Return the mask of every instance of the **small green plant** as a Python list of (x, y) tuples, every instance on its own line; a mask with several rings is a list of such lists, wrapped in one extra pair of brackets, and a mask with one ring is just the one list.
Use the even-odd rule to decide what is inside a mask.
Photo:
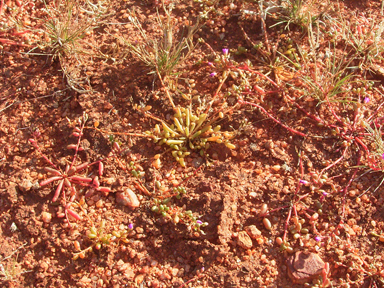
[[(21, 271), (21, 269), (17, 266), (19, 266), (17, 261), (20, 249), (21, 249), (28, 244), (26, 243), (19, 247), (9, 255), (5, 257), (0, 259), (0, 279), (4, 281), (16, 281), (17, 276), (25, 273), (32, 272), (32, 270)], [(7, 259), (11, 259), (11, 261), (6, 263)], [(15, 253), (17, 257), (12, 257)]]
[[(371, 141), (369, 153), (367, 157), (367, 164), (369, 168), (368, 172), (373, 172), (382, 174), (384, 171), (384, 145), (382, 127), (383, 118), (379, 118), (374, 121), (370, 124), (364, 121), (361, 125), (364, 125), (368, 134), (365, 138)], [(381, 187), (384, 182), (384, 176), (381, 176), (380, 182), (377, 186), (372, 192), (375, 192)], [(373, 183), (370, 188), (374, 185)]]
[(339, 19), (329, 18), (331, 25), (331, 30), (336, 31), (334, 37), (345, 46), (349, 48), (348, 51), (352, 59), (357, 60), (359, 69), (364, 69), (368, 68), (377, 60), (383, 60), (384, 42), (382, 37), (384, 32), (384, 20), (378, 23), (373, 20), (369, 20), (364, 17), (354, 17), (358, 20), (352, 23), (348, 20), (341, 18)]
[(173, 27), (171, 14), (172, 10), (172, 4), (170, 4), (168, 10), (163, 3), (165, 15), (164, 19), (160, 17), (159, 12), (157, 19), (159, 25), (163, 33), (163, 37), (159, 39), (150, 39), (139, 21), (135, 15), (134, 11), (130, 11), (130, 15), (129, 20), (138, 31), (143, 41), (142, 43), (134, 44), (123, 38), (120, 38), (127, 46), (132, 54), (150, 68), (150, 74), (157, 74), (163, 77), (169, 76), (189, 55), (194, 46), (192, 39), (195, 32), (198, 26), (198, 22), (195, 26), (189, 26), (187, 29), (187, 34), (176, 41), (174, 39), (174, 27)]
[(304, 94), (315, 99), (320, 103), (330, 101), (347, 103), (356, 100), (349, 95), (345, 94), (354, 82), (354, 75), (350, 70), (351, 60), (348, 60), (345, 55), (337, 55), (335, 48), (332, 52), (327, 52), (327, 57), (324, 65), (317, 65), (306, 64), (307, 69), (312, 70), (311, 72), (306, 75), (302, 76), (302, 79), (305, 84)]
[(201, 229), (209, 225), (207, 222), (203, 222), (197, 218), (200, 218), (193, 214), (192, 210), (186, 210), (182, 207), (175, 205), (172, 198), (180, 199), (182, 195), (186, 194), (186, 189), (180, 186), (173, 189), (173, 197), (169, 197), (164, 199), (154, 198), (153, 200), (154, 204), (151, 209), (154, 212), (158, 214), (171, 220), (175, 224), (184, 223), (187, 227), (188, 231), (195, 232), (205, 235), (205, 232)]
[(103, 7), (101, 2), (94, 4), (87, 0), (84, 5), (80, 5), (79, 2), (72, 0), (66, 0), (64, 1), (55, 1), (49, 4), (45, 3), (45, 10), (48, 15), (48, 20), (43, 23), (42, 32), (48, 37), (49, 42), (40, 44), (40, 48), (47, 49), (50, 56), (54, 59), (58, 57), (62, 62), (62, 58), (71, 54), (78, 53), (84, 53), (80, 41), (85, 38), (87, 34), (99, 25), (98, 21), (105, 13), (107, 8)]
[[(37, 19), (42, 22), (42, 28), (38, 30), (43, 34), (42, 39), (28, 54), (47, 55), (53, 60), (58, 59), (60, 63), (61, 68), (69, 86), (74, 90), (80, 93), (90, 92), (91, 89), (89, 77), (83, 73), (79, 68), (83, 64), (85, 56), (92, 53), (86, 47), (84, 40), (89, 34), (101, 24), (103, 18), (106, 14), (108, 8), (104, 5), (105, 1), (97, 1), (95, 4), (88, 0), (81, 2), (70, 0), (63, 1), (54, 1), (47, 4), (44, 0), (45, 7), (43, 10), (46, 14), (47, 19)], [(32, 52), (38, 47), (43, 53), (38, 53)]]
[(283, 24), (285, 24), (284, 30), (289, 30), (292, 24), (300, 27), (302, 31), (306, 31), (309, 23), (314, 21), (319, 17), (312, 15), (313, 11), (311, 11), (311, 7), (309, 1), (297, 0), (283, 0), (281, 5), (282, 9), (279, 14), (279, 18), (278, 22), (271, 26), (270, 28)]
[(255, 57), (255, 59), (261, 66), (259, 67), (265, 70), (265, 76), (270, 76), (268, 75), (273, 74), (275, 80), (278, 85), (283, 81), (288, 81), (292, 79), (295, 75), (296, 71), (302, 67), (298, 62), (298, 55), (291, 39), (281, 39), (280, 43), (279, 43), (273, 48), (263, 44), (261, 42), (253, 46), (260, 55), (260, 57)]
[(107, 246), (114, 242), (121, 241), (125, 243), (129, 243), (127, 237), (128, 237), (133, 228), (133, 224), (128, 224), (128, 230), (116, 231), (115, 230), (110, 233), (105, 233), (105, 224), (106, 226), (105, 220), (101, 220), (97, 229), (94, 225), (87, 231), (87, 239), (91, 241), (91, 244), (86, 248), (82, 250), (80, 248), (80, 244), (78, 241), (74, 241), (75, 250), (78, 250), (73, 255), (73, 260), (82, 259), (86, 257), (87, 253), (92, 253), (93, 249), (100, 250), (103, 246)]

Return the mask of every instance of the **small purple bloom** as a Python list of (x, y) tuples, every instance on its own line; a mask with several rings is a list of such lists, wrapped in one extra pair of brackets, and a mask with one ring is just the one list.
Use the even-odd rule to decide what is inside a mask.
[(299, 182), (301, 183), (299, 184), (307, 185), (309, 182), (305, 180), (301, 179)]
[(223, 54), (226, 55), (228, 54), (229, 50), (227, 48), (223, 48), (225, 49), (222, 49)]
[(368, 103), (370, 100), (370, 98), (369, 97), (365, 97), (363, 101), (364, 103)]
[(210, 75), (210, 77), (212, 77), (216, 76), (216, 72), (212, 72)]
[(212, 62), (210, 62), (206, 63), (210, 66), (214, 66)]
[(323, 196), (327, 196), (329, 194), (327, 192), (323, 191), (322, 194)]
[(128, 229), (131, 230), (133, 229), (133, 224), (131, 222), (128, 226)]
[(315, 239), (315, 241), (319, 242), (320, 240), (321, 242), (321, 237), (320, 236), (316, 236)]
[(203, 223), (201, 220), (197, 220), (196, 223), (200, 225), (204, 224)]
[(384, 161), (384, 152), (381, 157)]

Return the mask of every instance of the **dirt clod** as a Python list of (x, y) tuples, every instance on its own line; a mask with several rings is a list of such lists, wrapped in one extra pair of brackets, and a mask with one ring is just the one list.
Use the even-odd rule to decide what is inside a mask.
[(52, 219), (52, 214), (48, 212), (45, 212), (45, 211), (41, 213), (41, 218), (44, 223), (50, 223)]
[(19, 188), (22, 192), (26, 192), (30, 191), (33, 186), (33, 184), (31, 180), (27, 179), (23, 179), (19, 184), (18, 186)]

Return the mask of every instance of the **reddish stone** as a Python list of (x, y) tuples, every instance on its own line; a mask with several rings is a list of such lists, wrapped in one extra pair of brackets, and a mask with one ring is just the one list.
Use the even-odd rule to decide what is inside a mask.
[(311, 281), (315, 278), (319, 276), (324, 268), (325, 264), (321, 258), (315, 253), (305, 252), (300, 251), (289, 257), (287, 261), (288, 270), (288, 274), (295, 284), (296, 283), (303, 284)]

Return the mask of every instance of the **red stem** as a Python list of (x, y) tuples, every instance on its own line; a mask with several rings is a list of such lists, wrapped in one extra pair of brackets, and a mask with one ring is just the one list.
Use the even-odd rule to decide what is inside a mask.
[(79, 134), (78, 140), (72, 162), (70, 166), (70, 170), (73, 167), (77, 158), (79, 146), (80, 146), (81, 136), (83, 135), (83, 131), (85, 124), (85, 120), (83, 116), (81, 123), (81, 126)]
[(251, 72), (264, 78), (267, 80), (277, 88), (281, 89), (280, 88), (279, 85), (270, 78), (267, 76), (257, 71), (251, 69), (247, 66), (245, 65), (243, 66), (238, 68), (236, 67), (232, 67), (234, 68), (247, 71)]
[(4, 3), (4, 0), (1, 0), (0, 5), (0, 17), (2, 15)]
[(291, 217), (292, 211), (292, 207), (293, 209), (292, 205), (289, 210), (289, 212), (286, 220), (285, 223), (284, 229), (283, 242), (285, 242), (288, 230), (289, 221)]
[(343, 159), (348, 148), (348, 146), (346, 146), (343, 152), (341, 157), (339, 158), (334, 162), (326, 167), (322, 170), (321, 171), (319, 175), (319, 179), (321, 177), (324, 172), (334, 166)]
[[(341, 219), (341, 221), (343, 221), (345, 214), (345, 210), (346, 198), (347, 192), (349, 187), (353, 181), (356, 175), (360, 168), (356, 168), (354, 172), (346, 186), (343, 190), (343, 213)], [(359, 153), (357, 163), (357, 167), (360, 165), (361, 155), (361, 150), (359, 150)]]
[(305, 134), (287, 126), (267, 112), (264, 108), (257, 104), (241, 100), (239, 100), (239, 103), (242, 104), (247, 104), (258, 108), (264, 112), (268, 117), (280, 125), (288, 130), (292, 133), (296, 134), (300, 136), (305, 137), (308, 135), (306, 134)]
[(43, 154), (41, 150), (37, 144), (37, 140), (35, 139), (29, 139), (29, 142), (36, 148), (39, 153), (46, 161), (47, 162), (51, 165), (57, 170), (59, 170), (56, 165), (54, 165), (52, 161), (51, 161)]

